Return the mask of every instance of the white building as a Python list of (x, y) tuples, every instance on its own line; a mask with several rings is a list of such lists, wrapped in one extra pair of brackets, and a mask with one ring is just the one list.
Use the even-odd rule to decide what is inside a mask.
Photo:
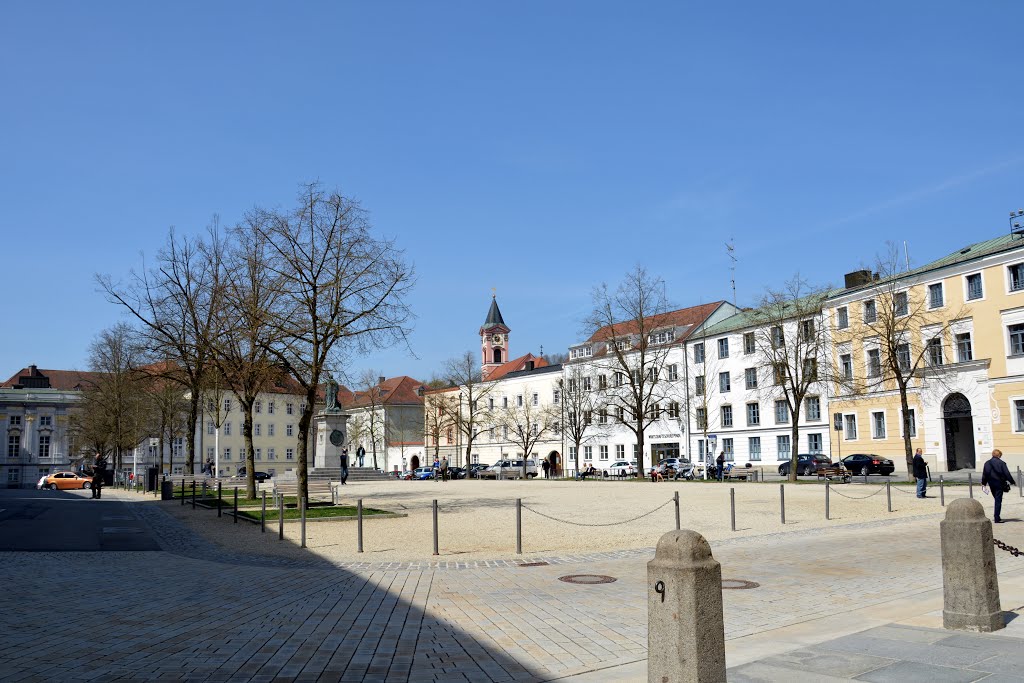
[[(420, 462), (424, 455), (423, 426), (424, 403), (423, 392), (425, 388), (422, 383), (408, 376), (390, 378), (380, 377), (377, 384), (364, 391), (352, 392), (339, 392), (343, 410), (349, 416), (348, 427), (349, 467), (374, 468), (376, 454), (376, 468), (386, 472), (405, 471), (413, 461)], [(361, 445), (365, 452), (361, 463), (356, 455)]]

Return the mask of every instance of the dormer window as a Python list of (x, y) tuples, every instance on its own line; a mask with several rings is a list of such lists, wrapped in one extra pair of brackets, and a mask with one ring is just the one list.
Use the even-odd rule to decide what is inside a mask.
[(571, 349), (570, 354), (571, 359), (583, 358), (592, 356), (592, 348), (589, 346), (584, 346)]
[(674, 330), (670, 329), (652, 333), (649, 336), (649, 343), (654, 344), (663, 344), (668, 343), (674, 340)]

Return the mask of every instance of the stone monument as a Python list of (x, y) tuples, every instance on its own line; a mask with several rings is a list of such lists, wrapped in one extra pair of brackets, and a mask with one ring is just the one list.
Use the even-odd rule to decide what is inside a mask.
[(325, 394), (325, 406), (324, 410), (314, 415), (314, 421), (315, 445), (313, 469), (340, 469), (341, 463), (341, 452), (347, 440), (347, 422), (348, 416), (343, 414), (337, 395), (339, 386), (332, 376), (329, 376)]

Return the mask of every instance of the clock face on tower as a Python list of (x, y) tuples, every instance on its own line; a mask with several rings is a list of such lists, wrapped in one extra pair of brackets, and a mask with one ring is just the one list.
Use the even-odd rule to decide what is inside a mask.
[(501, 343), (502, 339), (501, 335), (497, 334), (493, 336), (493, 342), (496, 343)]

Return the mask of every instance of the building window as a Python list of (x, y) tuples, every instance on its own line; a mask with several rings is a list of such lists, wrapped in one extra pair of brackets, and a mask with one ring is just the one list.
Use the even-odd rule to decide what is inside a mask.
[(876, 439), (882, 439), (886, 438), (885, 413), (883, 412), (872, 412), (872, 436)]
[(695, 392), (697, 395), (701, 395), (705, 394), (705, 379), (704, 375), (696, 375), (695, 378)]
[[(555, 406), (560, 404), (560, 389), (554, 389), (552, 396), (552, 402)], [(490, 403), (490, 408), (493, 409), (493, 399), (489, 399)]]
[(719, 375), (719, 388), (720, 392), (725, 393), (731, 391), (730, 372), (720, 372)]
[(864, 322), (869, 324), (875, 322), (877, 318), (876, 304), (874, 300), (869, 300), (864, 302), (863, 307), (863, 314)]
[(815, 331), (814, 321), (812, 320), (807, 320), (801, 321), (799, 329), (800, 333), (800, 339), (804, 341), (809, 341), (814, 339)]
[(623, 444), (615, 444), (616, 460), (623, 460), (625, 457), (625, 450)]
[(1009, 336), (1011, 355), (1024, 355), (1024, 324), (1008, 325)]
[(733, 415), (732, 406), (728, 405), (721, 406), (721, 416), (722, 424), (723, 428), (732, 427), (733, 425)]
[(848, 415), (844, 415), (845, 435), (846, 440), (855, 440), (857, 437), (857, 432), (856, 415), (852, 414)]
[(746, 420), (748, 426), (758, 426), (760, 423), (760, 409), (759, 403), (750, 403), (746, 405)]
[(820, 421), (821, 419), (820, 397), (808, 397), (805, 402), (805, 415), (807, 421)]
[(1008, 271), (1010, 286), (1010, 291), (1018, 291), (1024, 289), (1024, 263), (1019, 263), (1008, 266)]
[(208, 447), (207, 450), (207, 455), (208, 459), (213, 459), (215, 454), (215, 450), (214, 447)]
[(625, 381), (625, 377), (624, 373), (616, 371), (613, 375), (613, 381), (615, 387), (620, 387), (624, 385)]
[(294, 449), (292, 448), (287, 448), (286, 451), (286, 460), (293, 460), (294, 458)]
[(695, 416), (697, 429), (702, 430), (707, 429), (707, 417), (705, 408), (696, 408)]
[(569, 446), (569, 456), (570, 460), (575, 460), (577, 451), (575, 446)]
[(276, 458), (275, 452), (275, 448), (270, 447), (272, 448), (268, 448), (267, 453), (267, 459), (270, 460), (275, 460)]
[[(516, 406), (521, 408), (523, 405), (523, 395), (516, 395)], [(586, 378), (584, 384), (584, 389), (589, 391), (589, 378)]]
[(589, 425), (592, 424), (592, 410), (585, 410), (583, 413), (583, 420), (585, 425)]
[(781, 461), (788, 460), (791, 458), (790, 435), (777, 435), (777, 459)]
[(609, 449), (607, 445), (600, 445), (599, 448), (599, 459), (605, 461), (609, 460)]
[(982, 276), (981, 273), (977, 273), (966, 276), (967, 300), (975, 300), (983, 298)]
[(1015, 431), (1020, 432), (1024, 432), (1024, 400), (1014, 400), (1015, 424)]
[(592, 446), (584, 446), (584, 460), (591, 461), (592, 459)]
[[(502, 400), (502, 408), (507, 410), (508, 406), (508, 397), (503, 395)], [(572, 382), (572, 380), (569, 381)]]
[(224, 432), (225, 436), (230, 436), (232, 432), (232, 427), (230, 422), (226, 422), (224, 425)]
[(812, 454), (818, 454), (822, 452), (822, 435), (819, 433), (808, 434), (808, 451)]
[(286, 404), (286, 414), (288, 415), (292, 415), (293, 413), (293, 403), (289, 402), (287, 403)]
[(929, 307), (933, 309), (942, 307), (944, 303), (943, 296), (943, 288), (942, 283), (928, 285)]
[(944, 361), (943, 356), (942, 340), (938, 337), (934, 337), (927, 342), (927, 356), (929, 365), (933, 367), (942, 366)]
[(775, 363), (773, 366), (773, 376), (774, 384), (777, 386), (783, 385), (785, 382), (788, 367), (780, 363)]
[(268, 401), (268, 411), (267, 409), (268, 414), (274, 414), (275, 410), (275, 401)]
[(970, 333), (955, 334), (955, 338), (957, 353), (957, 358), (958, 362), (965, 362), (973, 360), (973, 354), (971, 337)]
[(785, 337), (783, 329), (781, 326), (773, 326), (771, 329), (771, 342), (772, 348), (777, 349), (783, 346), (785, 342)]
[(904, 316), (908, 314), (909, 309), (908, 296), (907, 292), (896, 292), (893, 297), (893, 308), (895, 316)]
[(667, 379), (670, 381), (678, 381), (678, 368), (676, 364), (672, 364), (667, 366)]
[(267, 428), (267, 433), (268, 437), (271, 437), (275, 436), (275, 425), (272, 423), (268, 423)]
[(208, 399), (207, 404), (207, 412), (211, 412), (211, 413), (215, 411), (215, 401), (212, 399)]
[(20, 454), (20, 437), (15, 435), (9, 435), (8, 440), (8, 458), (17, 458)]
[(734, 438), (722, 438), (722, 449), (724, 453), (726, 461), (734, 461)]
[(602, 408), (598, 412), (598, 424), (607, 424), (608, 420), (608, 416), (607, 409)]
[(896, 347), (897, 363), (900, 371), (907, 374), (911, 368), (911, 361), (909, 344), (901, 344)]
[(757, 368), (747, 368), (744, 373), (745, 381), (745, 389), (756, 389), (758, 385)]
[(262, 401), (257, 400), (254, 404), (254, 412), (259, 415), (262, 411)]
[(728, 338), (722, 338), (717, 341), (718, 349), (718, 355), (720, 359), (725, 359), (729, 357), (729, 342)]
[(227, 447), (223, 449), (223, 458), (226, 460), (230, 461), (231, 459), (231, 447)]
[(533, 393), (532, 396), (532, 405), (535, 406), (539, 406), (539, 394), (537, 393)]
[(803, 370), (804, 378), (811, 381), (816, 381), (818, 377), (817, 359), (813, 358), (805, 358), (803, 362)]
[(761, 444), (760, 437), (748, 437), (748, 447), (749, 459), (752, 461), (761, 461)]
[(673, 401), (668, 404), (668, 417), (672, 419), (678, 419), (680, 416), (680, 406), (678, 402)]
[(39, 437), (38, 458), (50, 458), (50, 453), (51, 437), (48, 435), (40, 435)]
[(784, 400), (775, 400), (775, 420), (776, 424), (785, 424), (789, 422), (789, 408), (788, 403)]
[(257, 436), (261, 436), (262, 431), (262, 427), (261, 423), (255, 423), (254, 426), (254, 435)]
[(837, 327), (840, 329), (845, 329), (849, 327), (849, 321), (848, 308), (844, 306), (837, 309)]
[(19, 415), (12, 415), (9, 419), (10, 423), (10, 427), (20, 427), (22, 423), (22, 417)]
[[(916, 424), (916, 418), (915, 409), (911, 408), (907, 410), (908, 412), (909, 432), (911, 437), (917, 437)], [(903, 426), (901, 423), (901, 436)], [(901, 413), (902, 416), (902, 410)]]
[(47, 429), (52, 428), (52, 416), (44, 415), (39, 417), (39, 429)]
[(256, 448), (255, 451), (255, 459), (258, 460), (262, 460), (262, 449), (260, 448)]
[(207, 434), (212, 436), (215, 432), (215, 425), (213, 421), (208, 421), (207, 426)]
[(853, 376), (852, 356), (849, 354), (842, 354), (840, 357), (840, 361), (842, 376), (847, 380), (852, 380)]
[(620, 406), (615, 406), (616, 417), (617, 421), (621, 423), (625, 422), (625, 411), (624, 407)]
[(289, 437), (293, 436), (293, 424), (289, 423), (290, 424), (286, 424), (286, 436), (290, 436)]
[(748, 332), (743, 334), (743, 349), (745, 354), (751, 354), (755, 353), (756, 347), (755, 336), (754, 332)]
[(696, 343), (693, 348), (693, 357), (695, 363), (703, 363), (705, 359), (705, 351), (703, 343)]
[(870, 378), (878, 378), (881, 374), (881, 369), (880, 350), (876, 348), (867, 350), (867, 376)]

